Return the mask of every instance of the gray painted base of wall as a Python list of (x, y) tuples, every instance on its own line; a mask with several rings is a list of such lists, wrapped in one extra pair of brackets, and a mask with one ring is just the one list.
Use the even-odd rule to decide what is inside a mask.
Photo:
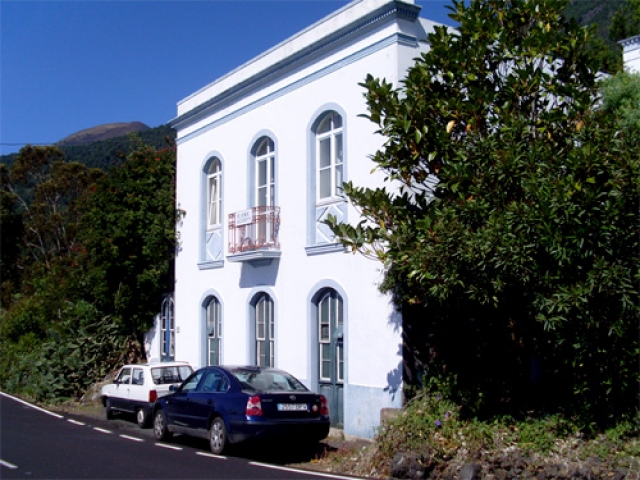
[(392, 391), (382, 388), (377, 388), (347, 384), (345, 385), (344, 408), (344, 433), (347, 435), (352, 435), (365, 438), (373, 438), (377, 432), (380, 425), (381, 411), (384, 408), (401, 408), (402, 404), (402, 394), (401, 390)]

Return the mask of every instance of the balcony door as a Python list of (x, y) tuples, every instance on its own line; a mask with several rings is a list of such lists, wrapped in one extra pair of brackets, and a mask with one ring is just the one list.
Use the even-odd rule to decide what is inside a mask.
[(255, 159), (256, 163), (256, 206), (263, 207), (270, 207), (275, 206), (275, 151), (274, 142), (269, 138), (263, 138), (260, 142), (256, 151), (256, 155)]

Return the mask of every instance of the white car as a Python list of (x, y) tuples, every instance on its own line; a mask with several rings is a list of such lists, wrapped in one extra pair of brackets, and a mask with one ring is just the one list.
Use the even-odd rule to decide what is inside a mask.
[(138, 364), (124, 365), (119, 371), (113, 383), (102, 387), (101, 396), (107, 419), (112, 419), (115, 412), (135, 413), (137, 423), (142, 429), (150, 426), (154, 404), (156, 399), (168, 394), (171, 386), (182, 383), (194, 370), (187, 362), (173, 362), (152, 362), (145, 364)]

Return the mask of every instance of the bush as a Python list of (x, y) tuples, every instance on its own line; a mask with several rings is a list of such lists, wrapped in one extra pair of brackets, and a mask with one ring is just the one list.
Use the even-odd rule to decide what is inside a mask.
[(116, 364), (121, 363), (126, 352), (128, 338), (121, 333), (116, 323), (109, 316), (100, 316), (98, 311), (90, 304), (83, 301), (66, 303), (60, 313), (61, 321), (48, 331), (47, 337), (43, 342), (32, 334), (23, 335), (17, 343), (2, 341), (5, 352), (1, 362), (0, 387), (10, 392), (25, 395), (37, 401), (52, 403), (80, 397), (93, 382), (103, 379)]
[(491, 420), (481, 421), (476, 418), (466, 418), (461, 412), (462, 408), (445, 394), (425, 389), (418, 392), (398, 417), (383, 424), (376, 438), (376, 454), (372, 456), (372, 468), (379, 472), (387, 472), (392, 459), (397, 453), (404, 452), (416, 454), (422, 458), (428, 458), (431, 464), (440, 467), (450, 462), (461, 464), (480, 461), (487, 466), (505, 455), (517, 452), (517, 456), (539, 466), (544, 465), (550, 459), (560, 459), (578, 463), (590, 459), (606, 462), (609, 470), (617, 468), (640, 468), (637, 459), (640, 455), (640, 446), (638, 432), (638, 418), (622, 418), (615, 427), (591, 437), (585, 435), (580, 429), (580, 423), (561, 415), (547, 415), (518, 419), (509, 416), (497, 417)]

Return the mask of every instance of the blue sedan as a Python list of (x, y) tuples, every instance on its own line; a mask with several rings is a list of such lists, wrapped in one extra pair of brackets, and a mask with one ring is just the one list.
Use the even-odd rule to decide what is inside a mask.
[(175, 433), (190, 435), (208, 439), (212, 453), (221, 454), (231, 445), (252, 439), (277, 438), (291, 439), (297, 442), (318, 442), (328, 435), (330, 427), (328, 403), (324, 396), (311, 392), (298, 380), (287, 372), (272, 368), (252, 366), (210, 366), (196, 371), (170, 394), (157, 400), (154, 409), (154, 434), (157, 440), (167, 440)]

